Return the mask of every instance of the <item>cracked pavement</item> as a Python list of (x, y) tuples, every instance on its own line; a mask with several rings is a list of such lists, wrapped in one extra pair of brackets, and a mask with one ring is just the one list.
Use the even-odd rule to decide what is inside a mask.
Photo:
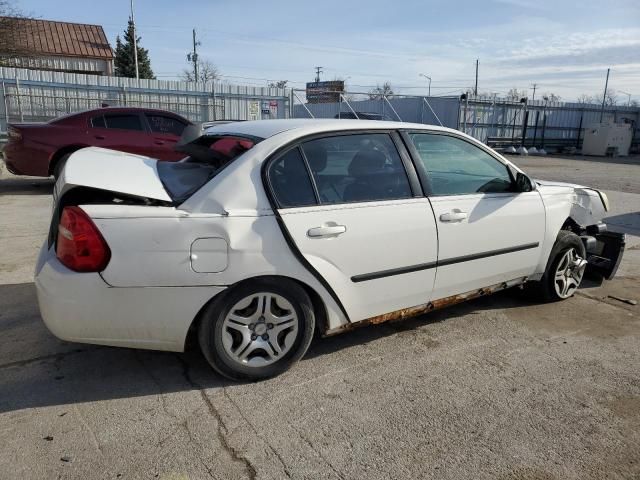
[(558, 304), (537, 306), (508, 291), (400, 323), (368, 327), (327, 339), (316, 339), (306, 357), (287, 374), (261, 383), (235, 384), (216, 376), (196, 349), (180, 354), (74, 344), (59, 341), (45, 329), (38, 312), (32, 275), (35, 258), (48, 228), (51, 181), (0, 175), (0, 472), (1, 479), (282, 479), (390, 479), (423, 478), (454, 479), (632, 479), (640, 476), (640, 306), (623, 303), (609, 296), (640, 300), (640, 159), (570, 159), (530, 157), (514, 159), (535, 177), (587, 183), (592, 178), (609, 194), (613, 207), (608, 221), (611, 227), (631, 234), (618, 279), (601, 285), (589, 281), (573, 298)]

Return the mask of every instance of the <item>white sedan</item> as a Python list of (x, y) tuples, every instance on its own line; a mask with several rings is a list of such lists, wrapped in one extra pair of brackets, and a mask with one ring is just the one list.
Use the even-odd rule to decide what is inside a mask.
[(403, 318), (514, 286), (525, 286), (547, 301), (566, 299), (576, 291), (587, 267), (608, 279), (614, 276), (624, 248), (624, 235), (607, 232), (601, 219), (609, 204), (604, 193), (587, 187), (531, 180), (517, 167), (485, 145), (458, 131), (419, 124), (349, 120), (275, 120), (218, 124), (181, 147), (190, 156), (176, 164), (99, 148), (86, 148), (72, 155), (56, 184), (51, 229), (36, 266), (36, 282), (41, 313), (48, 328), (59, 338), (76, 342), (182, 352), (188, 336), (195, 335), (208, 361), (219, 374), (235, 379), (261, 379), (281, 373), (304, 355), (316, 330), (327, 336), (361, 325)]

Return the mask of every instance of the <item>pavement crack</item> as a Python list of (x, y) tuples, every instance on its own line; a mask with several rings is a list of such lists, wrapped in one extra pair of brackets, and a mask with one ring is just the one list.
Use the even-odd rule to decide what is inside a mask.
[(315, 447), (312, 442), (299, 432), (300, 437), (315, 454), (323, 460), (326, 464), (336, 475), (339, 479), (345, 480), (345, 478), (331, 463), (320, 451), (320, 450)]
[(194, 389), (198, 390), (203, 401), (207, 407), (209, 414), (218, 422), (217, 436), (222, 446), (230, 455), (233, 460), (243, 465), (249, 479), (255, 480), (257, 476), (257, 472), (255, 468), (248, 459), (239, 452), (235, 447), (231, 446), (227, 439), (228, 433), (228, 429), (222, 417), (204, 391), (204, 387), (194, 380), (191, 375), (189, 364), (180, 355), (175, 355), (183, 368), (183, 376)]
[(285, 475), (289, 478), (292, 478), (291, 473), (288, 468), (284, 460), (280, 454), (267, 440), (262, 437), (258, 431), (254, 426), (248, 417), (246, 417), (244, 413), (239, 406), (228, 393), (226, 389), (223, 389), (223, 394), (236, 409), (242, 418), (249, 426), (253, 430), (254, 434), (264, 442), (275, 456), (281, 464)]
[(77, 349), (68, 352), (45, 355), (39, 357), (1, 364), (0, 365), (0, 369), (5, 369), (9, 368), (26, 366), (35, 363), (43, 361), (48, 361), (52, 360), (56, 362), (60, 362), (63, 359), (69, 356), (78, 354), (83, 353), (90, 352), (101, 349), (101, 347), (93, 347), (91, 348), (81, 349)]
[(152, 379), (153, 383), (157, 386), (158, 390), (158, 396), (163, 410), (168, 416), (178, 420), (177, 416), (169, 411), (168, 407), (164, 393), (165, 393), (163, 388), (160, 382), (143, 361), (140, 357), (138, 351), (134, 351), (134, 357), (148, 376)]
[(73, 408), (77, 414), (81, 424), (89, 431), (92, 442), (97, 451), (102, 455), (104, 455), (102, 448), (93, 429), (89, 425), (81, 411), (77, 405), (73, 405)]
[[(197, 447), (201, 449), (203, 447), (196, 440), (193, 435), (188, 425), (188, 419), (186, 419), (181, 425), (186, 431), (189, 438), (190, 443)], [(205, 469), (208, 473), (211, 478), (215, 479), (217, 478), (207, 464), (200, 454), (195, 454), (201, 464)]]

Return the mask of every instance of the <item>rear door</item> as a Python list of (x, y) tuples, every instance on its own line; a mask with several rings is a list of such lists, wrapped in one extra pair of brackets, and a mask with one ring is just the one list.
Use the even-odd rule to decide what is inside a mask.
[(423, 176), (436, 219), (439, 242), (438, 266), (433, 297), (439, 299), (531, 275), (539, 262), (545, 230), (545, 209), (538, 191), (516, 192), (507, 166), (487, 151), (463, 138), (451, 134), (417, 132), (406, 134), (407, 143), (415, 148), (413, 152)]
[(435, 221), (428, 200), (422, 196), (413, 168), (405, 152), (398, 149), (399, 139), (388, 132), (363, 133), (351, 132), (320, 137), (294, 146), (271, 162), (267, 170), (268, 182), (278, 204), (278, 212), (295, 246), (304, 258), (337, 294), (352, 321), (357, 321), (406, 308), (425, 304), (429, 301), (434, 281), (437, 252), (437, 239)]
[(148, 131), (145, 120), (141, 114), (137, 112), (129, 113), (108, 113), (91, 118), (91, 126), (89, 134), (89, 139), (92, 145), (121, 151), (136, 154), (153, 157), (153, 150), (151, 136)]
[(154, 153), (154, 158), (171, 161), (179, 160), (183, 158), (184, 154), (175, 151), (174, 149), (187, 123), (177, 117), (170, 115), (157, 112), (145, 112), (145, 116), (150, 129), (152, 138), (151, 140)]

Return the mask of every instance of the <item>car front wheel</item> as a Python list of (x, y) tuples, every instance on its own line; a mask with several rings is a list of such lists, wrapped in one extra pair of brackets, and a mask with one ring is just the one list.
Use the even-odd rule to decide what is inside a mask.
[(284, 279), (261, 279), (235, 287), (220, 298), (212, 302), (205, 311), (199, 326), (199, 342), (204, 355), (213, 368), (222, 375), (233, 380), (258, 380), (268, 378), (284, 372), (304, 355), (312, 340), (315, 322), (312, 303), (304, 289), (292, 281)]
[(535, 288), (544, 301), (557, 301), (566, 299), (573, 296), (582, 281), (587, 264), (585, 248), (580, 238), (572, 232), (563, 230), (559, 233), (550, 255), (546, 270), (542, 278)]

